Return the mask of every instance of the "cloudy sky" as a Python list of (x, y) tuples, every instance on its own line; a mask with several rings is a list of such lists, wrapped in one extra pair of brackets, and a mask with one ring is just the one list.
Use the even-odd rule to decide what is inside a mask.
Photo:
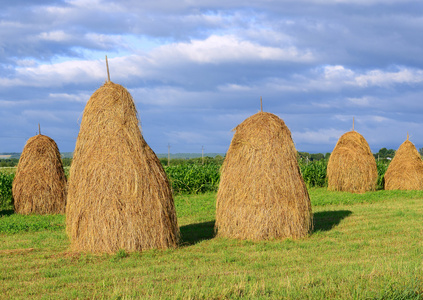
[(108, 54), (111, 80), (126, 87), (135, 99), (145, 139), (156, 153), (167, 153), (168, 143), (172, 152), (200, 152), (203, 145), (206, 152), (227, 152), (233, 134), (232, 129), (246, 118), (259, 111), (261, 95), (264, 109), (281, 117), (290, 128), (297, 150), (311, 152), (331, 152), (341, 134), (352, 129), (352, 118), (355, 117), (355, 129), (366, 138), (374, 153), (383, 147), (397, 149), (409, 131), (411, 141), (418, 147), (423, 146), (423, 2), (402, 0), (201, 0), (108, 1), (96, 0), (16, 0), (12, 1), (0, 0), (0, 152), (20, 152), (28, 138), (36, 134), (40, 122), (42, 133), (54, 138), (62, 152), (73, 151), (84, 107), (91, 94), (105, 82), (107, 75), (104, 56)]

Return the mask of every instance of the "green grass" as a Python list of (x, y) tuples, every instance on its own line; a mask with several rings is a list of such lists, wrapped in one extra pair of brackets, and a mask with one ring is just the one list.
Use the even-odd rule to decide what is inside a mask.
[(48, 216), (32, 215), (26, 216), (24, 215), (14, 214), (13, 210), (6, 210), (0, 211), (0, 234), (13, 234), (26, 231), (31, 232), (46, 230), (51, 231), (58, 230), (62, 230), (65, 228), (64, 219), (64, 215), (46, 215)]
[(325, 205), (344, 204), (372, 203), (389, 200), (416, 199), (423, 199), (423, 191), (402, 191), (398, 190), (392, 191), (380, 190), (373, 192), (368, 192), (361, 194), (354, 194), (347, 192), (335, 192), (327, 191), (326, 188), (310, 188), (308, 189), (311, 200), (313, 206), (319, 206)]
[[(214, 238), (213, 228), (215, 217), (215, 193), (187, 196), (177, 196), (175, 200), (182, 240), (178, 249), (146, 251), (142, 253), (128, 253), (122, 250), (113, 255), (99, 255), (71, 252), (64, 228), (65, 216), (25, 217), (16, 215), (8, 211), (1, 212), (0, 223), (27, 224), (14, 232), (4, 228), (0, 233), (0, 295), (4, 298), (74, 299), (78, 298), (137, 299), (141, 298), (162, 299), (356, 299), (423, 299), (423, 197), (420, 193), (379, 192), (356, 195), (340, 193), (329, 193), (322, 189), (311, 189), (310, 194), (312, 199), (314, 216), (314, 231), (307, 239), (295, 240), (253, 242)], [(31, 225), (35, 223), (45, 224), (38, 228)]]

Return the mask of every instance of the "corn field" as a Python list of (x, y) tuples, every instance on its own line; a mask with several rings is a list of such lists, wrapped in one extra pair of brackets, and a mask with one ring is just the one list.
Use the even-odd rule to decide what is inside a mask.
[(203, 165), (191, 164), (189, 165), (185, 165), (165, 166), (164, 169), (167, 174), (171, 184), (174, 193), (178, 194), (185, 193), (197, 193), (212, 192), (217, 191), (219, 183), (220, 175), (219, 171), (221, 166), (214, 164), (207, 164)]
[(14, 174), (13, 173), (9, 173), (3, 172), (0, 171), (0, 211), (4, 208), (10, 207), (12, 203), (12, 183), (14, 178)]
[[(200, 164), (182, 164), (178, 165), (164, 166), (165, 171), (169, 179), (172, 189), (175, 194), (182, 194), (186, 193), (191, 194), (210, 192), (216, 192), (219, 185), (221, 164), (212, 163), (202, 165)], [(324, 159), (311, 161), (307, 161), (300, 159), (299, 164), (301, 172), (307, 187), (327, 187), (326, 173), (328, 160)], [(14, 176), (14, 172), (0, 170), (0, 210), (3, 207), (10, 207), (12, 204), (12, 184)], [(377, 161), (378, 176), (377, 189), (383, 189), (384, 181), (384, 175), (389, 165), (389, 161)], [(65, 173), (68, 177), (69, 167), (65, 167)]]

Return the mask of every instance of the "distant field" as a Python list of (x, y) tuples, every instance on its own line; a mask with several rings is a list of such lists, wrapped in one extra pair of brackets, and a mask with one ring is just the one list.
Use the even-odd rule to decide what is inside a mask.
[(16, 172), (17, 167), (0, 167), (0, 173), (11, 174)]
[[(175, 159), (179, 158), (186, 159), (197, 158), (202, 157), (202, 153), (171, 153), (170, 156), (171, 159)], [(0, 155), (0, 159), (16, 158), (20, 158), (20, 153), (1, 153)], [(73, 152), (61, 152), (61, 156), (64, 158), (72, 158), (73, 154)], [(204, 153), (204, 156), (213, 157), (214, 157), (218, 155), (223, 156), (226, 154), (224, 153)], [(157, 154), (158, 158), (167, 158), (169, 154), (165, 153), (159, 153)]]
[[(203, 156), (202, 153), (171, 153), (170, 155), (170, 159), (185, 159), (200, 158)], [(219, 155), (223, 157), (224, 155), (225, 157), (225, 153), (204, 153), (204, 157), (215, 157)], [(158, 153), (156, 154), (158, 158), (167, 158), (169, 154), (165, 153)]]

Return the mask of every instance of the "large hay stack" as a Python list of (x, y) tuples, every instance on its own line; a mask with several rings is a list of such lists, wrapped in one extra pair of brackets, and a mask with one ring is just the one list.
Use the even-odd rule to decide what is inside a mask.
[(161, 248), (176, 247), (179, 234), (173, 198), (169, 183), (163, 168), (155, 154), (145, 141), (140, 130), (135, 105), (129, 92), (122, 86), (108, 81), (94, 93), (85, 106), (70, 172), (66, 218), (66, 225), (72, 248), (78, 251), (101, 252), (113, 253), (120, 249), (128, 251), (139, 251), (152, 248)]
[(397, 151), (384, 176), (385, 182), (385, 190), (423, 190), (423, 162), (419, 153), (413, 143), (408, 140), (408, 137), (407, 140), (401, 144)]
[(328, 189), (334, 191), (345, 191), (355, 193), (363, 193), (368, 191), (372, 191), (376, 189), (377, 175), (378, 177), (376, 162), (374, 157), (367, 142), (362, 135), (355, 131), (351, 131), (342, 135), (339, 139), (333, 151), (330, 156), (327, 168)]
[(12, 189), (15, 211), (20, 214), (59, 214), (65, 212), (66, 202), (66, 191), (67, 185), (63, 167), (59, 150), (54, 140), (47, 136), (39, 134), (29, 139), (26, 144), (20, 157)]
[(234, 135), (221, 170), (221, 178), (217, 196), (216, 229), (218, 236), (241, 239), (260, 240), (278, 238), (301, 238), (307, 236), (312, 227), (312, 215), (310, 199), (297, 162), (296, 151), (290, 132), (283, 120), (271, 113), (260, 112), (248, 118), (235, 128)]

